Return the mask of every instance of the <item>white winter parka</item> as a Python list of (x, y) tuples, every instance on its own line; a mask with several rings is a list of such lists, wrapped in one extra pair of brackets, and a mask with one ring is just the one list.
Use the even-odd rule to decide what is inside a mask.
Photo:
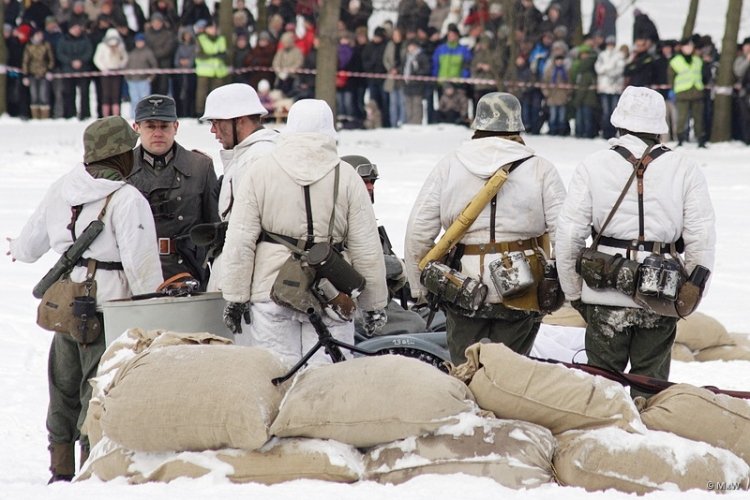
[[(503, 165), (534, 155), (533, 148), (498, 136), (466, 141), (454, 152), (442, 159), (428, 176), (413, 206), (406, 230), (405, 255), (407, 275), (413, 295), (420, 300), (426, 297), (427, 291), (420, 282), (419, 262), (434, 245), (436, 238), (442, 229), (448, 228), (494, 173)], [(503, 242), (529, 239), (549, 232), (551, 240), (555, 239), (555, 223), (565, 195), (564, 186), (555, 167), (544, 158), (534, 156), (519, 165), (510, 175), (498, 193), (495, 229), (497, 242)], [(460, 241), (464, 244), (490, 243), (490, 208), (488, 204)], [(478, 279), (480, 272), (480, 260), (478, 255), (465, 255), (461, 260), (463, 274)], [(502, 299), (491, 284), (488, 268), (492, 256), (486, 256), (481, 280), (489, 286), (487, 303), (501, 303)]]
[[(663, 154), (648, 165), (644, 175), (644, 240), (668, 243), (683, 237), (685, 244), (684, 260), (688, 275), (697, 264), (713, 270), (715, 251), (715, 218), (706, 180), (695, 162), (675, 151)], [(575, 270), (575, 261), (591, 232), (591, 225), (598, 233), (633, 171), (633, 166), (613, 150), (604, 150), (588, 156), (577, 168), (570, 182), (568, 193), (557, 224), (556, 251), (559, 278), (567, 299), (572, 300), (582, 298), (584, 303), (628, 307), (639, 307), (631, 298), (615, 290), (594, 290), (587, 287)], [(637, 239), (639, 230), (637, 183), (635, 179), (627, 194), (602, 235), (627, 240)], [(610, 145), (623, 145), (637, 158), (641, 158), (647, 147), (646, 143), (631, 134), (610, 141)], [(598, 250), (611, 254), (625, 254), (625, 249), (599, 245)], [(637, 252), (637, 261), (642, 261), (650, 252)]]
[(346, 241), (347, 251), (343, 254), (366, 280), (366, 288), (357, 300), (359, 308), (366, 311), (384, 308), (387, 302), (384, 262), (374, 212), (364, 184), (351, 165), (339, 160), (334, 139), (321, 133), (297, 133), (281, 136), (273, 152), (257, 160), (245, 174), (236, 194), (223, 253), (224, 269), (222, 277), (222, 290), (225, 300), (233, 302), (262, 302), (270, 300), (270, 290), (279, 270), (291, 252), (286, 246), (276, 243), (262, 242), (256, 244), (262, 230), (304, 240), (307, 233), (307, 222), (303, 186), (310, 186), (310, 192), (315, 242), (327, 240), (329, 222), (333, 205), (334, 168), (340, 162), (340, 175), (333, 234), (333, 242)]
[[(220, 156), (223, 166), (223, 174), (218, 201), (218, 211), (222, 221), (229, 220), (238, 188), (244, 175), (255, 163), (258, 158), (271, 152), (274, 148), (279, 135), (277, 131), (270, 129), (263, 128), (252, 133), (231, 150), (220, 150)], [(219, 254), (215, 259), (212, 265), (210, 278), (207, 287), (208, 292), (222, 290), (221, 281), (223, 254)]]
[[(147, 201), (136, 188), (121, 181), (94, 178), (87, 173), (83, 165), (79, 164), (53, 184), (22, 230), (20, 236), (10, 242), (11, 256), (22, 262), (34, 262), (51, 249), (61, 254), (73, 244), (71, 232), (67, 227), (71, 220), (71, 206), (84, 205), (75, 225), (76, 237), (82, 233), (91, 221), (97, 218), (109, 194), (114, 193), (103, 217), (104, 229), (83, 254), (83, 258), (92, 258), (100, 261), (121, 262), (125, 271), (97, 269), (95, 277), (97, 284), (97, 301), (99, 305), (108, 300), (126, 298), (132, 295), (154, 292), (163, 281), (152, 212)], [(76, 266), (71, 274), (71, 279), (76, 282), (84, 282), (87, 268)]]

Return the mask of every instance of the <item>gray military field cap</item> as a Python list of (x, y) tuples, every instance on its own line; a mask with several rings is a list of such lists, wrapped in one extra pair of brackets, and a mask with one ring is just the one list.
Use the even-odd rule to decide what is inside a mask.
[(492, 92), (483, 96), (477, 103), (474, 120), (471, 126), (472, 129), (477, 130), (500, 132), (519, 132), (526, 131), (522, 120), (521, 105), (517, 98), (511, 94), (502, 92)]
[(177, 120), (175, 101), (169, 96), (157, 94), (152, 94), (142, 99), (137, 103), (135, 113), (135, 119), (136, 123), (147, 120), (153, 120), (173, 122)]

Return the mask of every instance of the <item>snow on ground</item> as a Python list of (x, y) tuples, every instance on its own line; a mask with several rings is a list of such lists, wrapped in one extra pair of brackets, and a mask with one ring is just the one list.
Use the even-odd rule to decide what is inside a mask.
[[(45, 485), (48, 478), (45, 421), (47, 400), (46, 363), (50, 335), (35, 325), (36, 300), (31, 296), (31, 288), (57, 258), (51, 253), (35, 264), (13, 263), (5, 255), (0, 260), (0, 394), (4, 395), (0, 411), (0, 500), (106, 498), (113, 500), (134, 498), (195, 500), (252, 497), (286, 500), (342, 498), (377, 499), (501, 498), (531, 500), (554, 497), (562, 500), (626, 498), (621, 492), (587, 493), (580, 489), (552, 486), (519, 492), (502, 487), (487, 479), (464, 476), (425, 476), (396, 487), (367, 483), (344, 485), (305, 480), (273, 486), (231, 484), (211, 478), (177, 481), (168, 485), (156, 484), (128, 486), (120, 482)], [(750, 332), (745, 319), (750, 276), (743, 254), (747, 246), (745, 217), (750, 191), (750, 171), (747, 167), (748, 148), (735, 142), (698, 150), (692, 145), (680, 150), (700, 163), (708, 180), (718, 220), (717, 265), (710, 293), (700, 309), (720, 319), (733, 332)], [(349, 131), (340, 132), (340, 154), (362, 154), (378, 165), (381, 177), (377, 183), (375, 209), (381, 223), (387, 227), (396, 251), (402, 253), (404, 232), (411, 205), (426, 176), (441, 157), (471, 135), (468, 129), (452, 126), (406, 127), (399, 130)], [(0, 237), (16, 236), (50, 184), (81, 158), (84, 123), (73, 121), (22, 122), (0, 117), (0, 177)], [(710, 384), (726, 388), (750, 390), (750, 362), (674, 363), (672, 379), (701, 385)], [(527, 136), (528, 144), (556, 164), (566, 184), (581, 157), (606, 146), (604, 140), (583, 140)], [(200, 149), (213, 157), (219, 173), (218, 145), (207, 127), (192, 120), (182, 120), (177, 138), (186, 147)], [(682, 494), (654, 493), (646, 496), (649, 500), (706, 498), (708, 492), (694, 491)], [(727, 498), (741, 498), (737, 492)]]

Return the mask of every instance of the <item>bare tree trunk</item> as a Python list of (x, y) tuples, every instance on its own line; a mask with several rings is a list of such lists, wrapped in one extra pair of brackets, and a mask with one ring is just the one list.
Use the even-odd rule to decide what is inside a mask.
[[(513, 0), (503, 0), (503, 15), (506, 25), (508, 28), (508, 36), (506, 42), (509, 48), (508, 53), (508, 61), (505, 72), (506, 77), (514, 77), (515, 73), (515, 62), (519, 52), (519, 46), (516, 37), (516, 13), (515, 6), (516, 2)], [(504, 83), (499, 86), (507, 91), (507, 87)]]
[(316, 60), (315, 97), (327, 101), (336, 116), (336, 89), (335, 84), (338, 65), (338, 31), (337, 26), (340, 12), (341, 0), (327, 0), (321, 3), (321, 8), (318, 31), (319, 43)]
[(581, 8), (581, 4), (580, 0), (575, 0), (573, 4), (575, 10), (574, 15), (574, 29), (571, 40), (574, 47), (579, 45), (583, 43), (583, 29)]
[(690, 37), (694, 32), (698, 8), (699, 4), (699, 0), (691, 0), (689, 7), (688, 15), (685, 22), (682, 34), (683, 39)]
[(258, 34), (267, 28), (267, 7), (266, 0), (257, 0), (257, 8), (256, 31)]
[(219, 9), (219, 33), (226, 38), (227, 49), (226, 62), (229, 67), (233, 65), (234, 44), (233, 31), (233, 9), (232, 0), (220, 0)]
[(733, 74), (733, 64), (736, 54), (736, 47), (740, 21), (740, 13), (742, 9), (742, 0), (729, 0), (726, 17), (724, 35), (716, 82), (716, 88), (713, 113), (713, 122), (711, 134), (711, 142), (729, 141), (731, 137), (731, 123), (734, 75)]
[[(0, 115), (6, 113), (7, 77), (4, 70), (0, 72)], [(8, 55), (4, 37), (0, 37), (0, 67), (6, 64)], [(0, 19), (5, 19), (5, 2), (0, 0)]]

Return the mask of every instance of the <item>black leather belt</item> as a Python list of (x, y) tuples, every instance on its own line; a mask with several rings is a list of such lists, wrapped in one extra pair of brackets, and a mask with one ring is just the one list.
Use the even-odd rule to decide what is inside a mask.
[[(96, 268), (103, 270), (124, 270), (122, 263), (123, 262), (101, 261), (96, 260)], [(87, 267), (91, 259), (85, 258), (79, 258), (76, 262), (76, 266)]]
[[(654, 248), (658, 245), (660, 246), (659, 254), (670, 254), (672, 243), (655, 242), (649, 241), (639, 242), (636, 240), (627, 240), (604, 236), (600, 236), (598, 240), (600, 244), (611, 247), (627, 249), (636, 249), (640, 251), (654, 252)], [(680, 253), (684, 253), (684, 241), (681, 236), (674, 244), (677, 252)], [(596, 232), (592, 230), (592, 237), (596, 240), (597, 236)]]
[[(285, 241), (291, 245), (300, 248), (298, 244), (301, 241), (306, 241), (303, 239), (299, 239), (283, 235), (276, 233), (270, 233), (264, 230), (263, 229), (256, 243), (264, 242), (276, 244), (282, 244), (271, 236), (271, 234), (277, 238)], [(342, 242), (332, 244), (333, 248), (339, 252), (344, 251), (344, 246)], [(305, 242), (304, 250), (308, 250), (312, 245)]]

